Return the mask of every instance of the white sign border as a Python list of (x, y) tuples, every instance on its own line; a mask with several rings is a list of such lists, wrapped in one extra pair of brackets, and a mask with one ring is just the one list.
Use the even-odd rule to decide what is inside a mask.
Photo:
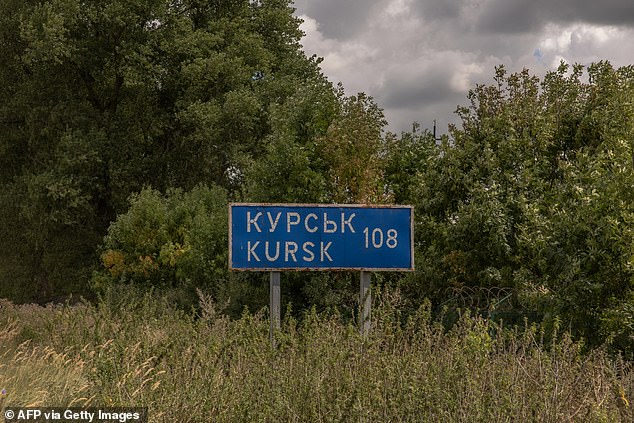
[[(374, 204), (333, 204), (329, 203), (325, 204), (305, 203), (263, 203), (241, 202), (229, 202), (228, 207), (228, 265), (230, 271), (247, 272), (285, 272), (290, 271), (294, 272), (327, 271), (356, 271), (379, 272), (415, 272), (414, 255), (414, 206), (408, 205)], [(380, 268), (358, 267), (330, 268), (316, 267), (318, 268), (298, 267), (251, 268), (232, 268), (232, 206), (264, 207), (283, 207), (342, 208), (369, 208), (378, 209), (382, 208), (391, 209), (410, 209), (410, 268)]]

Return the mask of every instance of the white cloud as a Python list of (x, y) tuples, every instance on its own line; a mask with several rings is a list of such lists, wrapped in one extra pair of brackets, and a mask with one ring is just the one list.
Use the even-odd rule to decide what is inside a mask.
[[(538, 0), (540, 8), (526, 0), (367, 0), (363, 9), (356, 13), (332, 0), (324, 2), (301, 0), (297, 3), (306, 36), (302, 41), (305, 52), (323, 57), (322, 69), (332, 82), (342, 82), (349, 95), (362, 91), (373, 96), (384, 109), (392, 131), (409, 130), (414, 119), (429, 128), (435, 118), (439, 120), (439, 128), (456, 122), (454, 111), (457, 105), (467, 103), (467, 91), (478, 83), (491, 83), (495, 66), (502, 64), (511, 72), (527, 68), (539, 76), (558, 66), (561, 61), (586, 64), (603, 59), (610, 60), (616, 67), (633, 63), (634, 49), (629, 47), (634, 36), (634, 29), (623, 24), (628, 18), (604, 10), (596, 22), (586, 19), (592, 8), (582, 8), (578, 19), (574, 14), (578, 9), (568, 0), (558, 8), (545, 0)], [(626, 0), (610, 0), (615, 10), (619, 1), (624, 11), (630, 10)], [(611, 25), (604, 22), (613, 16), (619, 24)], [(506, 19), (503, 23), (496, 20), (496, 16)]]
[(320, 32), (319, 24), (313, 18), (303, 15), (299, 17), (304, 21), (300, 27), (306, 34), (302, 41), (303, 47), (308, 55), (316, 54), (324, 59), (322, 69), (333, 83), (343, 82), (346, 87), (358, 87), (357, 91), (363, 91), (366, 84), (365, 80), (355, 83), (353, 76), (355, 72), (369, 65), (370, 66), (378, 60), (378, 56), (382, 53), (381, 49), (372, 46), (366, 43), (361, 39), (354, 39), (342, 42), (327, 38)]
[(474, 76), (481, 76), (484, 70), (482, 66), (476, 63), (468, 63), (457, 67), (459, 68), (454, 71), (454, 73), (450, 78), (451, 83), (451, 87), (457, 92), (462, 93), (466, 93), (469, 89), (473, 87), (474, 83)]
[(577, 23), (565, 26), (553, 24), (548, 25), (543, 32), (538, 47), (542, 54), (543, 60), (553, 68), (559, 65), (560, 61), (571, 63), (589, 64), (596, 61), (604, 59), (610, 60), (616, 67), (631, 63), (634, 53), (634, 49), (622, 48), (630, 44), (634, 31), (630, 29), (611, 26)]
[(392, 18), (396, 18), (407, 15), (410, 10), (410, 6), (413, 0), (393, 0), (386, 6), (385, 11), (385, 15)]

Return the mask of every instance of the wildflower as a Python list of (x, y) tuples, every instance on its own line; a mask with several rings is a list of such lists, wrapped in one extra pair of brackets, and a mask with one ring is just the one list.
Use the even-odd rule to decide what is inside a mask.
[(5, 396), (7, 393), (6, 389), (4, 387), (1, 391), (0, 389), (0, 396)]
[(625, 394), (625, 392), (623, 388), (621, 387), (619, 387), (619, 393), (620, 399), (622, 403), (626, 408), (629, 407), (630, 404)]

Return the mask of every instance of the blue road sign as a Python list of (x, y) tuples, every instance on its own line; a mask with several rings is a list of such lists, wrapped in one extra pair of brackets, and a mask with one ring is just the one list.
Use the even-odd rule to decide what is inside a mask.
[(413, 208), (409, 206), (322, 205), (286, 204), (245, 204), (235, 203), (229, 205), (229, 268), (235, 270), (279, 271), (284, 270), (357, 270), (380, 271), (409, 271), (414, 269), (413, 242)]

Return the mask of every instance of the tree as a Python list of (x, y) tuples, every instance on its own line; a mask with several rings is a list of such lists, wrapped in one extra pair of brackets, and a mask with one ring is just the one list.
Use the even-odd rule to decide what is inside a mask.
[(548, 202), (542, 207), (537, 227), (531, 232), (549, 234), (548, 242), (540, 241), (530, 273), (532, 283), (526, 283), (534, 294), (535, 281), (542, 284), (541, 296), (533, 294), (533, 299), (539, 299), (548, 313), (559, 315), (575, 332), (584, 336), (593, 344), (606, 340), (630, 354), (634, 353), (634, 332), (629, 312), (634, 284), (634, 268), (632, 264), (634, 240), (632, 223), (634, 174), (632, 155), (634, 144), (634, 113), (630, 101), (634, 88), (634, 70), (631, 66), (615, 69), (608, 62), (599, 62), (587, 68), (589, 83), (579, 84), (577, 104), (556, 128), (559, 134), (564, 127), (566, 136), (558, 137), (560, 141), (558, 168), (559, 180), (549, 192)]
[(470, 106), (457, 108), (463, 127), (451, 129), (452, 141), (438, 145), (416, 176), (411, 198), (417, 207), (417, 242), (419, 253), (417, 276), (409, 282), (412, 292), (431, 296), (438, 301), (457, 305), (474, 304), (492, 315), (507, 308), (516, 310), (515, 317), (526, 315), (561, 321), (576, 334), (595, 344), (604, 339), (618, 339), (619, 348), (631, 348), (631, 307), (633, 277), (632, 256), (632, 187), (634, 183), (632, 148), (634, 144), (634, 114), (630, 101), (634, 88), (633, 67), (615, 69), (606, 62), (599, 62), (587, 68), (588, 82), (583, 81), (584, 67), (563, 65), (540, 81), (526, 71), (510, 75), (501, 67), (496, 70), (495, 85), (478, 86), (469, 93)]
[(328, 170), (327, 180), (330, 201), (337, 203), (351, 203), (370, 204), (388, 202), (388, 197), (384, 185), (383, 172), (385, 165), (385, 158), (383, 152), (383, 129), (387, 123), (382, 110), (371, 98), (363, 93), (349, 97), (343, 96), (343, 88), (339, 87), (337, 94), (339, 99), (339, 109), (324, 135), (317, 140), (317, 146)]
[(327, 199), (326, 170), (315, 141), (325, 133), (336, 112), (338, 100), (333, 91), (332, 85), (323, 79), (319, 78), (306, 81), (286, 102), (271, 109), (270, 118), (271, 132), (265, 139), (265, 150), (259, 158), (253, 161), (247, 171), (245, 196), (251, 201), (264, 202), (318, 203)]
[(189, 191), (201, 183), (218, 185), (228, 190), (230, 196), (241, 195), (247, 165), (266, 152), (265, 140), (271, 132), (271, 111), (285, 104), (308, 81), (323, 81), (316, 59), (307, 57), (301, 52), (299, 22), (287, 0), (178, 1), (150, 0), (91, 2), (72, 0), (24, 1), (2, 0), (0, 7), (0, 141), (0, 236), (5, 240), (0, 247), (0, 294), (23, 300), (48, 299), (71, 292), (85, 291), (86, 280), (97, 260), (96, 247), (111, 221), (127, 209), (130, 195), (149, 185), (163, 192), (173, 187)]

